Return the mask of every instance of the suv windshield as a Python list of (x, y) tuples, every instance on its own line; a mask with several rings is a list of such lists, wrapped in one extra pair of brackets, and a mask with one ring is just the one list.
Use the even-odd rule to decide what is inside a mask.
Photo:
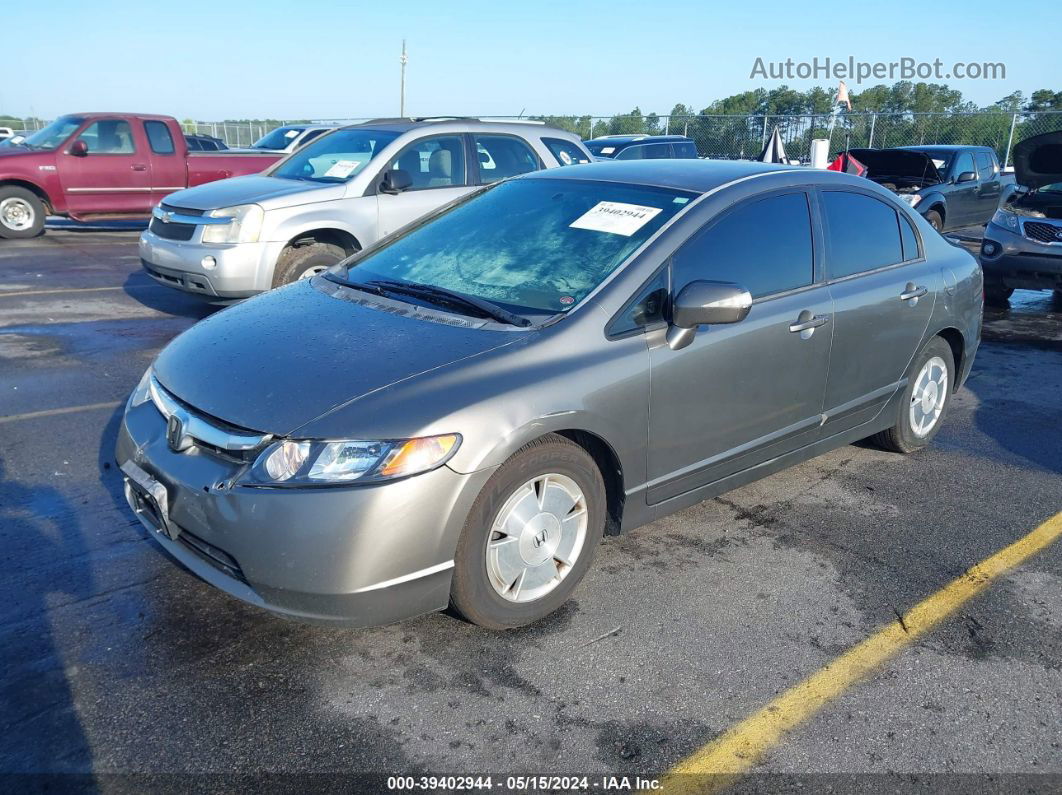
[(37, 150), (54, 150), (66, 140), (81, 124), (85, 119), (81, 117), (65, 116), (57, 119), (50, 124), (26, 138), (20, 145)]
[(491, 301), (519, 312), (555, 314), (568, 311), (589, 294), (634, 251), (684, 207), (696, 194), (671, 189), (616, 183), (536, 178), (501, 183), (340, 269), (335, 278), (363, 284), (378, 280), (425, 284)]
[(366, 129), (341, 129), (324, 136), (305, 146), (283, 161), (271, 172), (271, 176), (292, 179), (329, 183), (345, 182), (362, 171), (377, 153), (400, 135), (396, 132)]
[(283, 150), (300, 134), (306, 129), (304, 126), (284, 126), (273, 130), (269, 133), (254, 143), (251, 148), (277, 150)]

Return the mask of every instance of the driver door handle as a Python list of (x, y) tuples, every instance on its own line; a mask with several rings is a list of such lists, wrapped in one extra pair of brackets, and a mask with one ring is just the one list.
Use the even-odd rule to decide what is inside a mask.
[(136, 171), (146, 171), (149, 167), (145, 164), (131, 164), (131, 170)]
[(815, 316), (805, 321), (795, 322), (789, 326), (790, 333), (796, 333), (820, 327), (826, 324), (829, 320), (828, 316), (823, 315), (821, 316)]
[(907, 301), (912, 299), (919, 298), (927, 294), (928, 291), (926, 287), (909, 285), (905, 292), (900, 294), (900, 300)]

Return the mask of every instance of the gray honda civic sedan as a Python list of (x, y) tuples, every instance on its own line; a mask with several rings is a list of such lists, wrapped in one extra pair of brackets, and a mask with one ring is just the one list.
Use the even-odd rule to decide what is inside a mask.
[(198, 323), (166, 347), (129, 398), (116, 450), (130, 506), (166, 551), (198, 576), (240, 599), (290, 617), (356, 626), (385, 623), (451, 606), (469, 620), (490, 628), (518, 627), (558, 609), (586, 574), (602, 535), (623, 532), (841, 445), (871, 437), (888, 449), (907, 454), (928, 444), (945, 420), (950, 398), (969, 373), (979, 342), (984, 281), (974, 257), (948, 242), (890, 192), (854, 175), (758, 163), (668, 160), (597, 163), (525, 175), (481, 190), (394, 234), (321, 275), (256, 297)]

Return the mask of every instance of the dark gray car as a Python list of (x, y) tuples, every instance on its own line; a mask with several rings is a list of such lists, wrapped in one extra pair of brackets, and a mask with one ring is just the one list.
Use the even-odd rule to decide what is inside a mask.
[(452, 606), (474, 622), (498, 629), (526, 624), (561, 606), (582, 578), (603, 535), (628, 530), (832, 448), (871, 436), (890, 450), (909, 453), (926, 445), (940, 428), (952, 393), (968, 375), (979, 340), (983, 280), (978, 263), (885, 189), (851, 175), (758, 163), (677, 160), (598, 163), (527, 175), (483, 189), (320, 275), (252, 299), (201, 322), (168, 345), (130, 397), (116, 447), (130, 505), (166, 550), (199, 576), (241, 599), (289, 616), (354, 625), (383, 623)]

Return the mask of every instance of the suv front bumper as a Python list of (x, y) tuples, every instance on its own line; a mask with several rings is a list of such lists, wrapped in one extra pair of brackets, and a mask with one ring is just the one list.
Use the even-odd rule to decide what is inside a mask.
[[(246, 298), (271, 288), (274, 264), (284, 247), (284, 243), (261, 242), (226, 245), (206, 245), (192, 241), (185, 242), (165, 239), (156, 235), (149, 229), (142, 233), (139, 240), (139, 255), (144, 270), (154, 279), (161, 284), (209, 298), (233, 299)], [(203, 260), (211, 256), (215, 264), (210, 268), (204, 267)]]
[(1041, 243), (1030, 240), (1019, 233), (990, 222), (986, 228), (981, 246), (980, 259), (987, 283), (1018, 289), (1062, 289), (1062, 245)]

